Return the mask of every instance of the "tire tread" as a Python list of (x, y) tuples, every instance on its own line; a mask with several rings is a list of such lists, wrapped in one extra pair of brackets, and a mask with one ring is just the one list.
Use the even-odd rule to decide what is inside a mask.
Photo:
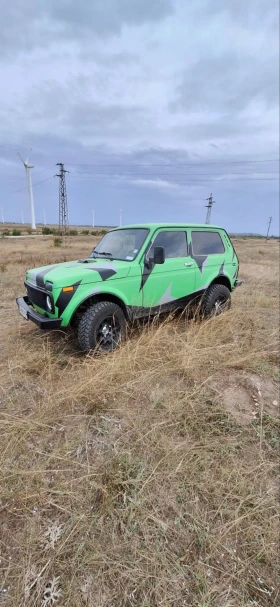
[(120, 306), (112, 302), (105, 301), (94, 304), (87, 309), (83, 315), (80, 321), (78, 329), (78, 339), (79, 345), (82, 351), (89, 351), (95, 348), (92, 345), (92, 335), (93, 327), (94, 323), (98, 321), (98, 316), (102, 321), (102, 316), (104, 312), (109, 313), (119, 313), (123, 317), (123, 321), (121, 323), (121, 331), (123, 331), (125, 324), (125, 317), (123, 311)]
[(227, 297), (227, 309), (229, 309), (231, 304), (231, 295), (229, 289), (224, 285), (216, 283), (210, 286), (206, 291), (203, 297), (201, 306), (203, 315), (208, 316), (212, 315), (213, 309), (213, 305), (219, 292)]

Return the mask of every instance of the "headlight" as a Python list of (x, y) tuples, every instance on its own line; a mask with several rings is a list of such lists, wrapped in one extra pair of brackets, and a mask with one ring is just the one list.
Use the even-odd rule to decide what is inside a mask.
[(46, 304), (49, 311), (52, 312), (53, 308), (52, 303), (52, 301), (49, 295), (48, 297), (47, 295), (46, 300)]

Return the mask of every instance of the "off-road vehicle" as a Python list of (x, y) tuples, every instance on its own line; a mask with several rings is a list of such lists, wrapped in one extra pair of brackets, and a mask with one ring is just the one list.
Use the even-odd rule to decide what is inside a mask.
[(125, 335), (127, 324), (139, 318), (177, 309), (184, 309), (191, 300), (199, 303), (204, 316), (219, 314), (230, 307), (231, 293), (241, 282), (238, 278), (239, 260), (229, 237), (224, 229), (211, 225), (175, 224), (133, 225), (114, 229), (108, 232), (86, 258), (28, 270), (25, 277), (26, 296), (17, 298), (19, 312), (27, 320), (31, 320), (41, 329), (57, 329), (61, 327), (77, 326), (79, 347), (84, 351), (99, 350), (108, 351), (113, 350)]

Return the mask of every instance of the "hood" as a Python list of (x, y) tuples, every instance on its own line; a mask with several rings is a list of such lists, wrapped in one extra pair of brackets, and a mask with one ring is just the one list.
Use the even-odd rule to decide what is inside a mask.
[(130, 263), (123, 261), (114, 261), (99, 259), (93, 259), (89, 260), (79, 260), (61, 263), (28, 270), (26, 274), (26, 281), (38, 287), (44, 288), (46, 281), (53, 283), (53, 288), (61, 288), (66, 286), (70, 286), (80, 281), (84, 284), (93, 283), (119, 278), (123, 278), (127, 276), (130, 270)]

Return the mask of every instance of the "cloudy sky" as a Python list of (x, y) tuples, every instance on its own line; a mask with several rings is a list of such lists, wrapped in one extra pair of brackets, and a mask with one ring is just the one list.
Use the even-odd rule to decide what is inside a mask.
[(23, 209), (25, 221), (29, 221), (28, 195), (23, 167), (17, 153), (25, 157), (32, 146), (31, 156), (36, 220), (42, 222), (45, 207), (47, 222), (58, 221), (58, 180), (55, 176), (57, 162), (65, 163), (70, 223), (90, 224), (94, 208), (96, 225), (117, 225), (122, 208), (124, 223), (151, 221), (188, 221), (205, 223), (205, 199), (213, 192), (215, 202), (211, 222), (223, 225), (230, 231), (265, 233), (269, 216), (273, 216), (273, 232), (278, 235), (279, 103), (278, 60), (278, 0), (103, 0), (13, 0), (6, 2), (1, 0), (0, 60), (1, 95), (0, 114), (0, 202), (5, 220), (19, 221)]

